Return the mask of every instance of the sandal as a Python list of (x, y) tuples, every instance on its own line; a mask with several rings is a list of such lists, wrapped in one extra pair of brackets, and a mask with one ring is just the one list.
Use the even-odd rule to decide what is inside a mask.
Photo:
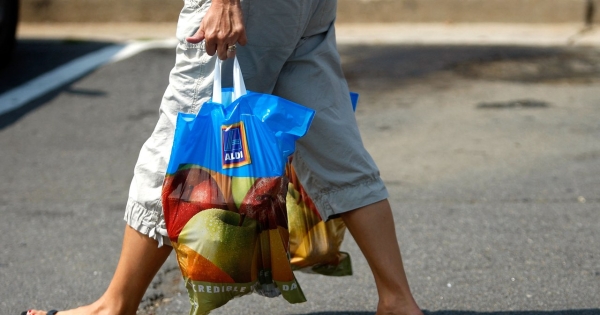
[[(51, 310), (47, 312), (46, 315), (55, 315), (59, 312), (56, 310)], [(21, 315), (27, 315), (28, 313), (28, 311), (24, 311), (26, 312), (22, 312)]]

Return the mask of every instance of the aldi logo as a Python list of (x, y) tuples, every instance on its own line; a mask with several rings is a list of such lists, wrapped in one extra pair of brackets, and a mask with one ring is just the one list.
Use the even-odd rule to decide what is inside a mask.
[(223, 168), (230, 168), (243, 166), (251, 163), (248, 147), (247, 139), (243, 121), (235, 124), (221, 127), (222, 151), (222, 162)]

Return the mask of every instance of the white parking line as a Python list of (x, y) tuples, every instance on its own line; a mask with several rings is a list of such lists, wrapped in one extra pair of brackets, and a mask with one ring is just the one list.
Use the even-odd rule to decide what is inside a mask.
[(0, 95), (0, 115), (10, 112), (64, 85), (107, 63), (116, 62), (128, 58), (146, 50), (158, 48), (173, 48), (178, 42), (174, 39), (145, 42), (135, 42), (130, 44), (124, 45), (119, 44), (106, 47), (78, 58), (70, 62), (25, 83)]
[(173, 38), (174, 39), (157, 40), (141, 42), (134, 42), (126, 46), (116, 54), (113, 57), (109, 62), (115, 62), (120, 61), (126, 59), (146, 50), (161, 48), (174, 48), (178, 43), (177, 39)]

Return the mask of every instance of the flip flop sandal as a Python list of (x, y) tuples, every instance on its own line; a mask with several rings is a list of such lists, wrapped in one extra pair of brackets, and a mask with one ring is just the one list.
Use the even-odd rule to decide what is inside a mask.
[[(59, 312), (56, 310), (51, 310), (46, 313), (48, 315), (55, 315)], [(21, 315), (27, 315), (28, 312), (26, 311), (24, 312), (22, 312)]]

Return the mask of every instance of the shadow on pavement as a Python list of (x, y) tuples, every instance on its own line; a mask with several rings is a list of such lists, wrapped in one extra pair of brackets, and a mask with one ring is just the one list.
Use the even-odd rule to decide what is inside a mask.
[(69, 62), (77, 58), (114, 44), (109, 42), (80, 41), (72, 40), (46, 40), (28, 39), (26, 40), (18, 40), (16, 48), (12, 59), (9, 65), (4, 69), (0, 70), (0, 94), (19, 86), (43, 74)]
[[(429, 311), (424, 311), (425, 315), (596, 315), (600, 314), (600, 309), (583, 309), (579, 310), (568, 310), (546, 311), (508, 311), (486, 312), (451, 310)], [(376, 313), (368, 312), (355, 312), (335, 311), (333, 312), (319, 312), (299, 314), (293, 314), (296, 315), (373, 315)]]
[(22, 106), (7, 113), (0, 115), (0, 131), (16, 122), (29, 113), (33, 111), (42, 106), (53, 99), (61, 93), (65, 88), (61, 88), (50, 92), (45, 95)]
[(52, 91), (28, 103), (27, 104), (0, 116), (0, 130), (6, 128), (31, 112), (44, 105), (62, 93), (86, 96), (89, 97), (103, 97), (107, 95), (107, 92), (100, 90), (82, 89), (78, 89), (71, 86), (71, 82), (67, 85)]
[[(18, 40), (13, 58), (8, 66), (0, 71), (0, 94), (6, 92), (78, 58), (113, 44), (109, 42), (77, 41), (73, 40), (43, 40), (29, 39), (27, 40)], [(82, 78), (78, 77), (69, 82), (66, 82), (65, 85), (42, 96), (32, 101), (27, 104), (0, 116), (0, 130), (10, 125), (29, 113), (48, 102), (61, 93), (68, 93), (93, 97), (98, 97), (105, 96), (106, 92), (99, 90), (81, 90), (75, 89), (70, 86), (73, 82)]]
[(600, 51), (586, 47), (532, 47), (510, 46), (474, 46), (440, 45), (435, 46), (387, 45), (366, 46), (350, 45), (340, 45), (339, 50), (342, 57), (345, 76), (350, 83), (357, 80), (362, 82), (371, 81), (374, 88), (387, 89), (406, 80), (422, 78), (438, 72), (449, 72), (466, 78), (478, 80), (499, 80), (526, 83), (572, 80), (587, 80), (600, 78)]

